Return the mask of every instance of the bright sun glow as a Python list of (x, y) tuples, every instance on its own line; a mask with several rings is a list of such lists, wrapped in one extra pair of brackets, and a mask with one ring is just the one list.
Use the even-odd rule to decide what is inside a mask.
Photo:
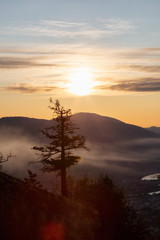
[(84, 95), (89, 95), (91, 93), (94, 81), (93, 80), (93, 76), (90, 70), (88, 69), (83, 68), (79, 68), (79, 69), (74, 70), (70, 77), (70, 81), (69, 88), (70, 92), (74, 94), (83, 96)]

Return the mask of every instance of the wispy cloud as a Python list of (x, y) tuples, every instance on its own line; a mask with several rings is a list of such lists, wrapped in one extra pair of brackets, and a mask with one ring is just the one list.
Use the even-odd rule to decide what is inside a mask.
[[(18, 84), (15, 83), (15, 84), (6, 87), (0, 88), (1, 91), (16, 92), (29, 94), (32, 93), (30, 94), (39, 93), (51, 92), (53, 91), (60, 90), (60, 88), (52, 86), (33, 86), (26, 83), (22, 83)], [(61, 90), (63, 90), (62, 88)]]
[(0, 47), (0, 54), (6, 56), (4, 55), (8, 56), (8, 54), (12, 55), (14, 54), (25, 55), (25, 56), (29, 55), (33, 56), (32, 55), (36, 56), (43, 55), (41, 56), (47, 55), (47, 56), (51, 55), (53, 56), (59, 54), (57, 55), (66, 54), (74, 54), (72, 53), (77, 52), (78, 49), (83, 47), (83, 48), (85, 47), (80, 44), (73, 44), (75, 43), (68, 44), (70, 43), (62, 44), (63, 43), (59, 44), (54, 43), (50, 44), (39, 44), (35, 43), (37, 44), (27, 44), (29, 45), (23, 44), (25, 45), (21, 44), (20, 47), (17, 43), (18, 46), (10, 44), (8, 48), (6, 45)]
[(9, 27), (1, 26), (0, 29), (2, 33), (3, 31), (3, 35), (14, 35), (27, 36), (40, 37), (44, 36), (48, 37), (61, 38), (63, 37), (68, 38), (77, 38), (81, 37), (86, 39), (86, 38), (90, 39), (90, 38), (94, 39), (113, 36), (116, 35), (123, 34), (127, 33), (135, 28), (131, 21), (132, 20), (114, 19), (98, 19), (98, 20), (91, 24), (92, 23), (78, 22), (67, 21), (47, 20), (42, 20), (39, 22), (27, 23), (23, 26), (15, 26)]
[(136, 58), (141, 59), (148, 58), (148, 57), (152, 58), (152, 62), (154, 62), (157, 58), (159, 62), (160, 54), (160, 48), (156, 48), (156, 47), (154, 48), (134, 48), (126, 49), (128, 48), (121, 50), (120, 49), (118, 54), (118, 50), (116, 54), (120, 56), (122, 58), (127, 58), (131, 60), (134, 59), (138, 59)]
[(160, 91), (160, 78), (141, 78), (143, 79), (139, 79), (127, 81), (122, 81), (122, 82), (109, 85), (102, 85), (98, 87), (99, 89), (104, 90), (112, 90), (121, 91), (144, 92), (156, 92)]
[(10, 31), (10, 29), (4, 31), (3, 29), (2, 31), (7, 35), (12, 35), (24, 36), (43, 37), (61, 38), (63, 37), (73, 39), (81, 37), (86, 38), (90, 38), (95, 39), (100, 38), (104, 36), (109, 36), (117, 34), (117, 31), (113, 30), (99, 29), (93, 28), (91, 27), (87, 29), (80, 29), (74, 30), (76, 31), (70, 30), (54, 29), (50, 27), (38, 26), (29, 26), (27, 27), (13, 27)]
[(128, 30), (135, 29), (135, 27), (132, 22), (131, 20), (125, 20), (118, 18), (112, 18), (110, 19), (100, 19), (100, 20), (104, 25), (107, 29), (116, 30), (122, 31), (123, 30)]
[(85, 26), (88, 24), (84, 22), (73, 22), (65, 21), (49, 20), (41, 20), (40, 23), (42, 23), (44, 25), (57, 26), (55, 27), (70, 28), (84, 26)]
[(38, 57), (27, 58), (21, 57), (23, 58), (19, 57), (0, 57), (0, 69), (13, 69), (22, 68), (39, 67), (51, 67), (56, 66), (57, 68), (58, 64), (54, 64), (45, 62), (42, 61), (42, 62), (39, 60), (45, 60), (47, 59), (36, 58)]
[(156, 48), (143, 48), (142, 50), (146, 52), (160, 52), (160, 48), (154, 47)]
[(153, 73), (160, 73), (160, 65), (148, 65), (140, 64), (142, 65), (138, 64), (133, 64), (129, 65), (125, 64), (119, 64), (114, 68), (118, 69), (122, 69), (120, 68), (125, 69), (126, 69), (134, 71), (148, 72)]

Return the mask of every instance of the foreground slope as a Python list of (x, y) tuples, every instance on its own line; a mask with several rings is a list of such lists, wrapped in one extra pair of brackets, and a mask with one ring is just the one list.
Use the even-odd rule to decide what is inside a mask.
[(102, 240), (106, 239), (115, 240), (120, 239), (129, 240), (152, 240), (152, 236), (146, 227), (145, 228), (138, 217), (128, 205), (122, 192), (112, 182), (107, 176), (95, 180), (85, 177), (76, 180), (72, 178), (73, 186), (69, 190), (69, 195), (71, 198), (66, 199), (45, 190), (34, 185), (30, 182), (22, 181), (1, 172), (0, 173), (0, 239), (5, 240), (63, 240), (82, 240), (86, 239), (91, 240)]

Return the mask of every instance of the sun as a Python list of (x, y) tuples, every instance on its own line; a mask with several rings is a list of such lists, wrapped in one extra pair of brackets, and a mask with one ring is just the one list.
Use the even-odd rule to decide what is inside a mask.
[(80, 68), (75, 70), (74, 70), (72, 74), (70, 76), (69, 91), (73, 94), (82, 96), (87, 95), (89, 95), (91, 92), (94, 84), (93, 77), (93, 76), (90, 70), (85, 68)]

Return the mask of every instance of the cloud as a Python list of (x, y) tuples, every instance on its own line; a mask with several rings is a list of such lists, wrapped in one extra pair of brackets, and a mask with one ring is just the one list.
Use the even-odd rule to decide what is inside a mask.
[(49, 55), (66, 54), (72, 54), (78, 51), (76, 50), (83, 46), (81, 45), (83, 44), (75, 44), (71, 43), (61, 44), (54, 43), (48, 44), (31, 44), (31, 43), (27, 45), (25, 44), (24, 46), (23, 44), (19, 46), (11, 45), (8, 47), (6, 47), (6, 45), (0, 47), (0, 51), (4, 56), (8, 56), (8, 54), (18, 54), (22, 56), (25, 55), (37, 55), (39, 58), (39, 55), (42, 55), (44, 58), (44, 55)]
[(44, 62), (40, 62), (41, 58), (34, 57), (32, 58), (25, 58), (21, 57), (23, 58), (17, 57), (0, 57), (0, 69), (13, 69), (22, 68), (39, 67), (49, 67), (58, 66), (57, 64), (47, 63)]
[(40, 22), (44, 25), (48, 25), (53, 26), (66, 28), (67, 26), (67, 28), (70, 27), (68, 28), (83, 26), (87, 25), (86, 23), (82, 22), (73, 22), (65, 21), (49, 20), (41, 20)]
[(125, 81), (123, 81), (119, 83), (111, 85), (107, 85), (99, 86), (99, 88), (103, 90), (107, 89), (121, 91), (126, 91), (143, 92), (156, 92), (160, 91), (160, 79), (156, 78), (144, 78), (144, 79)]
[(128, 48), (121, 50), (119, 50), (119, 54), (117, 51), (116, 54), (118, 55), (122, 58), (126, 58), (130, 60), (133, 59), (144, 59), (145, 61), (146, 57), (148, 57), (152, 58), (152, 62), (156, 61), (157, 59), (159, 63), (160, 52), (160, 48), (134, 48), (128, 49), (130, 48), (126, 49)]
[(126, 69), (139, 71), (143, 72), (160, 73), (160, 65), (145, 65), (135, 64), (129, 65), (125, 64), (127, 65), (123, 64), (118, 64), (117, 66), (116, 64), (116, 69), (120, 69), (122, 68)]
[[(13, 84), (13, 85), (1, 88), (1, 91), (17, 92), (24, 93), (37, 93), (50, 92), (55, 91), (60, 88), (56, 87), (50, 86), (32, 86), (28, 84), (24, 83), (19, 83), (21, 84)], [(61, 90), (63, 90), (62, 88)]]
[(101, 19), (101, 20), (104, 24), (104, 26), (108, 29), (117, 30), (121, 31), (124, 30), (128, 30), (135, 29), (135, 27), (132, 22), (131, 20), (125, 20), (118, 18), (113, 18), (109, 19)]
[(108, 37), (127, 33), (135, 28), (130, 20), (116, 19), (98, 19), (97, 21), (90, 23), (78, 22), (66, 21), (46, 20), (42, 20), (39, 22), (27, 23), (23, 26), (19, 25), (20, 26), (14, 26), (10, 27), (4, 26), (0, 26), (0, 29), (2, 33), (3, 31), (3, 35), (11, 35), (26, 36), (41, 37), (43, 36), (48, 37), (61, 38), (63, 37), (73, 39), (79, 39), (79, 37), (87, 39), (99, 39), (104, 37)]
[(157, 47), (153, 48), (144, 48), (143, 50), (147, 52), (160, 52), (160, 48), (155, 48)]
[[(118, 32), (114, 30), (98, 29), (91, 27), (90, 27), (87, 29), (78, 29), (74, 30), (62, 29), (55, 29), (50, 27), (38, 26), (32, 27), (34, 26), (29, 26), (31, 27), (16, 27), (11, 30), (12, 32), (12, 35), (27, 36), (38, 37), (44, 37), (61, 38), (63, 37), (73, 39), (81, 37), (86, 38), (98, 39), (103, 37), (104, 36), (109, 36), (117, 34)], [(10, 30), (5, 33), (8, 35), (10, 35), (11, 34)]]

